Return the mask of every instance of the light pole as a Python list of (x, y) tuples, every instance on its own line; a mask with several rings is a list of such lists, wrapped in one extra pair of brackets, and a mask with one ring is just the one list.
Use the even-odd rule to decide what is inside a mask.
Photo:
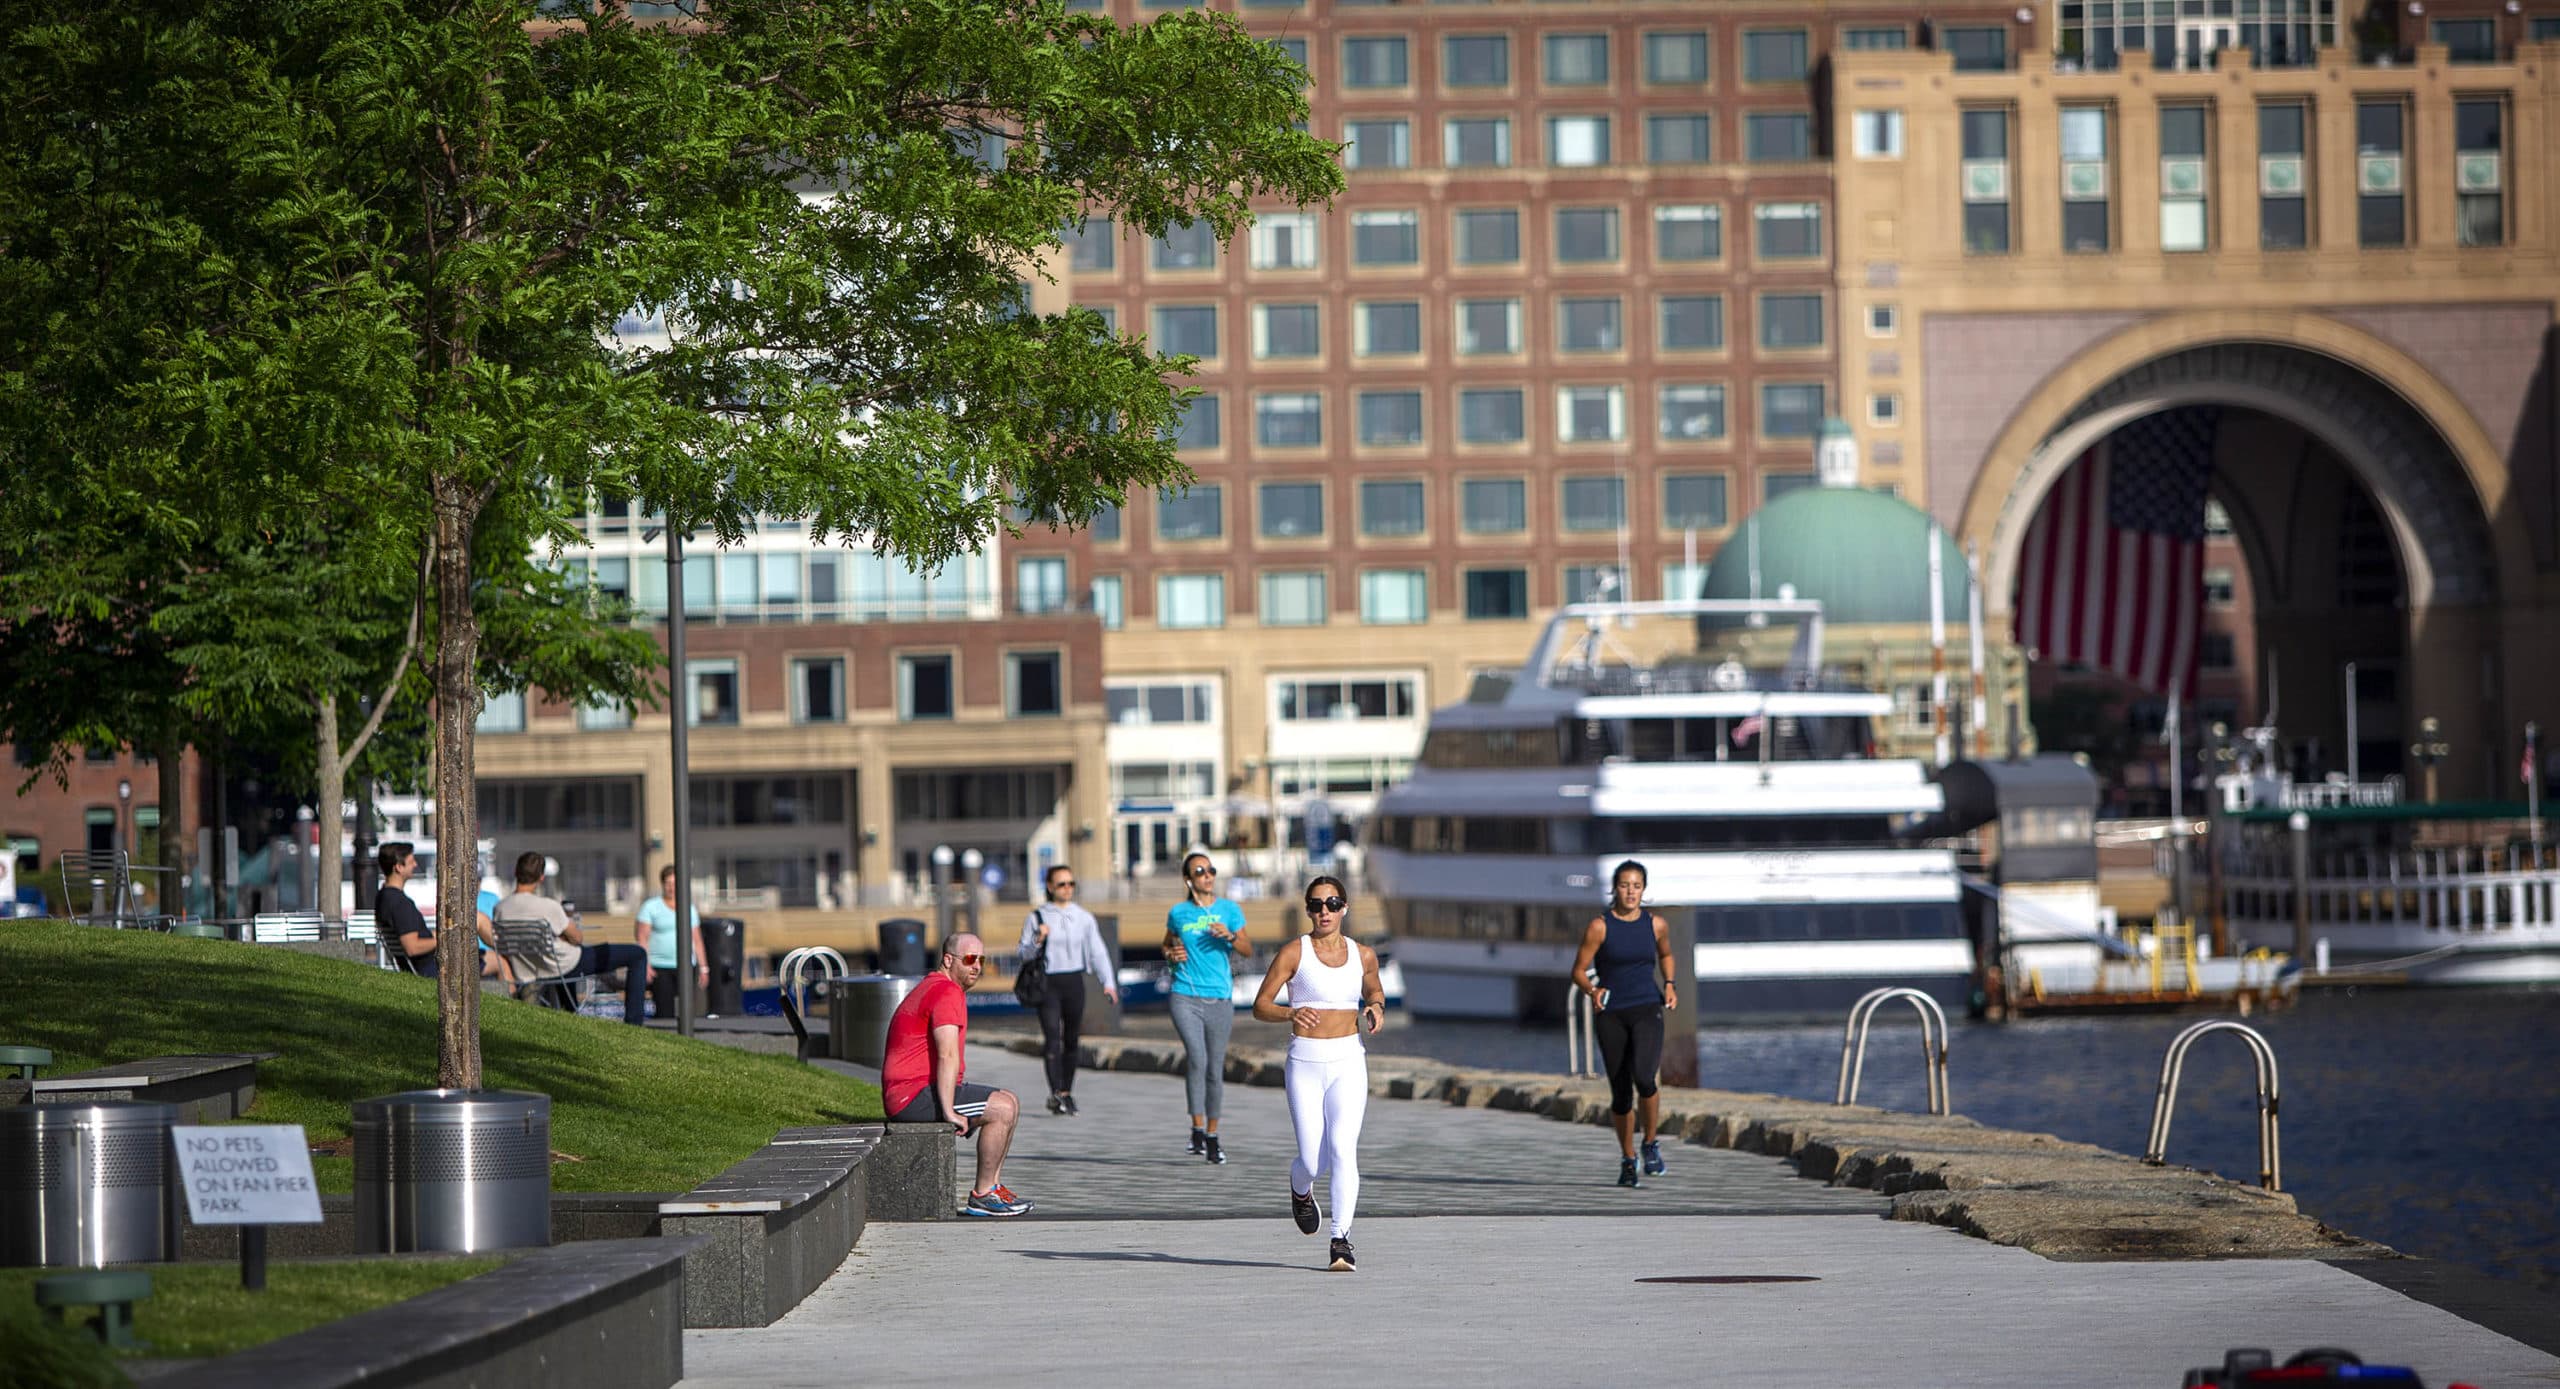
[(118, 806), (118, 823), (115, 831), (117, 853), (112, 876), (116, 898), (112, 917), (119, 926), (126, 909), (128, 893), (126, 883), (129, 879), (129, 865), (138, 852), (138, 832), (129, 830), (131, 822), (130, 803), (133, 789), (130, 779), (120, 779), (117, 784)]
[(675, 928), (678, 979), (676, 1024), (679, 1036), (692, 1037), (697, 998), (692, 942), (693, 907), (687, 851), (689, 820), (689, 763), (688, 759), (689, 685), (686, 667), (683, 530), (670, 508), (664, 528), (667, 574), (670, 688), (672, 821), (669, 839), (676, 877)]
[(932, 948), (938, 951), (951, 935), (951, 906), (949, 898), (950, 872), (955, 857), (954, 852), (947, 844), (936, 844), (929, 855), (933, 871), (933, 899), (937, 937)]
[(980, 917), (979, 890), (979, 879), (984, 859), (979, 849), (971, 847), (961, 853), (963, 903), (968, 933), (979, 934)]
[(2432, 805), (2437, 801), (2437, 764), (2449, 754), (2449, 746), (2442, 738), (2439, 720), (2433, 715), (2422, 717), (2419, 727), (2419, 738), (2409, 746), (2412, 758), (2420, 764), (2423, 776), (2423, 793), (2425, 802)]

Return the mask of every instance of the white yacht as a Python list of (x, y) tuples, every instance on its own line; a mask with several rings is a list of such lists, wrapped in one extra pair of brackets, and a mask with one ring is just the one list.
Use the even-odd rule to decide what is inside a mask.
[(1836, 1012), (1877, 985), (1916, 985), (1949, 1004), (1962, 1004), (1972, 987), (1973, 954), (1962, 923), (1956, 854), (1899, 835), (1943, 808), (1943, 793), (1920, 760), (1871, 757), (1873, 720), (1890, 712), (1890, 696), (1825, 679), (1820, 602), (1780, 599), (1584, 603), (1559, 610), (1516, 676), (1479, 678), (1467, 701), (1435, 711), (1414, 773), (1384, 794), (1371, 820), (1368, 862), (1405, 982), (1407, 1008), (1418, 1016), (1518, 1019), (1560, 1015), (1575, 946), (1604, 903), (1614, 864), (1637, 858), (1649, 871), (1649, 905), (1693, 923), (1700, 1015)]

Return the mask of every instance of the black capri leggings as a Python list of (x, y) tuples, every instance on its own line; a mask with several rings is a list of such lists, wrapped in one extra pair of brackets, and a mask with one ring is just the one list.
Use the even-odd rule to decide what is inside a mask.
[(1657, 1003), (1609, 1010), (1597, 1014), (1595, 1032), (1611, 1090), (1611, 1108), (1614, 1115), (1631, 1113), (1636, 1098), (1655, 1096), (1663, 1041), (1663, 1006)]

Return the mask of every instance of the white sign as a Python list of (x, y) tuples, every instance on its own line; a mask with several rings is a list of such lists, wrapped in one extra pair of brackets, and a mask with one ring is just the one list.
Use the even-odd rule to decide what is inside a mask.
[(304, 1129), (298, 1125), (176, 1126), (171, 1127), (191, 1221), (200, 1225), (321, 1223), (323, 1218)]

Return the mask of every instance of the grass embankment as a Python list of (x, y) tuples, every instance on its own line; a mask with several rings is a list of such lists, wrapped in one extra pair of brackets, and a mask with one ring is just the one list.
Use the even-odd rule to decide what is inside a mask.
[[(0, 922), (0, 1043), (46, 1046), (56, 1054), (49, 1076), (156, 1055), (272, 1051), (281, 1055), (261, 1065), (251, 1122), (303, 1125), (315, 1147), (315, 1175), (324, 1192), (352, 1190), (352, 1159), (345, 1154), (352, 1101), (435, 1084), (436, 1007), (434, 982), (288, 949), (44, 922)], [(882, 1116), (878, 1088), (794, 1061), (483, 995), (480, 1012), (485, 1087), (546, 1093), (552, 1099), (553, 1186), (560, 1191), (679, 1191), (691, 1188), (759, 1148), (784, 1126), (872, 1121)]]
[[(238, 1264), (228, 1262), (152, 1267), (153, 1296), (135, 1304), (135, 1333), (147, 1346), (140, 1354), (160, 1358), (199, 1358), (228, 1354), (410, 1298), (503, 1265), (503, 1256), (479, 1256), (271, 1263), (266, 1291), (253, 1293), (240, 1287)], [(58, 1269), (0, 1270), (0, 1305), (31, 1306), (35, 1281), (64, 1272)], [(74, 1318), (95, 1313), (74, 1311)], [(74, 1323), (86, 1335), (86, 1324)]]

